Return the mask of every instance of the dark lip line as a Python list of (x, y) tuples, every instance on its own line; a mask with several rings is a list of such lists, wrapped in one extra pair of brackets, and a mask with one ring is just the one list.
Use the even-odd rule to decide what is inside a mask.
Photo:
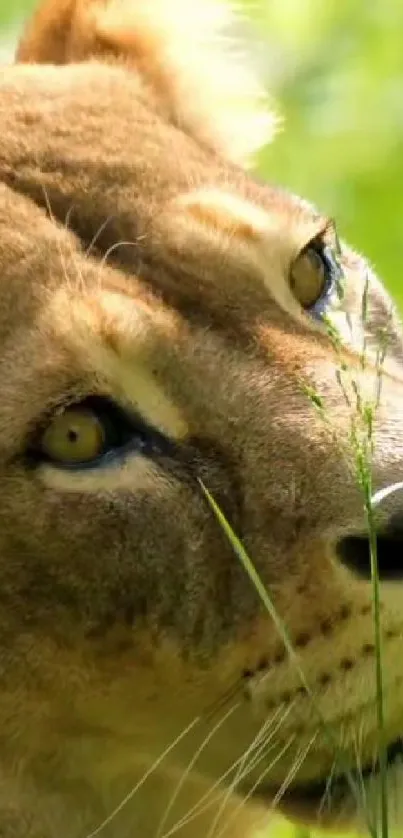
[[(322, 797), (326, 790), (327, 786), (327, 780), (314, 782), (296, 787), (291, 793), (302, 797), (307, 800), (311, 799), (315, 800)], [(391, 743), (386, 750), (386, 754), (387, 768), (391, 767), (399, 756), (403, 756), (403, 737), (399, 737)], [(358, 775), (358, 771), (353, 771), (354, 775), (356, 773), (360, 780), (364, 780), (379, 772), (380, 768), (379, 757), (374, 763), (363, 768)], [(335, 790), (341, 792), (348, 789), (348, 784), (345, 775), (341, 774), (334, 778), (332, 785)]]

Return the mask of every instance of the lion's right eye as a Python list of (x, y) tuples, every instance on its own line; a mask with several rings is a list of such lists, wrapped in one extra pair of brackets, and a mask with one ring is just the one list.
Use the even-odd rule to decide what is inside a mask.
[(45, 461), (61, 468), (74, 469), (93, 467), (106, 464), (125, 452), (152, 454), (162, 447), (161, 436), (136, 417), (129, 415), (109, 399), (100, 397), (90, 397), (80, 402), (69, 406), (53, 415), (36, 435), (34, 442), (30, 446), (30, 452), (36, 462)]
[(40, 441), (40, 449), (46, 457), (54, 462), (58, 462), (62, 464), (87, 463), (101, 457), (114, 440), (114, 433), (110, 439), (110, 429), (100, 415), (90, 408), (85, 406), (76, 406), (67, 409), (60, 414), (55, 416), (45, 430)]

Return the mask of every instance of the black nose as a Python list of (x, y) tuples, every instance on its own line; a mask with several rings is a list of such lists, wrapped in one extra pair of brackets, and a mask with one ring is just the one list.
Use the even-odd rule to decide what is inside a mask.
[[(403, 580), (403, 516), (400, 512), (392, 517), (387, 526), (377, 531), (377, 561), (380, 581), (398, 581)], [(370, 546), (368, 534), (348, 536), (340, 540), (337, 545), (337, 553), (341, 561), (358, 576), (367, 580), (371, 580), (371, 565)]]

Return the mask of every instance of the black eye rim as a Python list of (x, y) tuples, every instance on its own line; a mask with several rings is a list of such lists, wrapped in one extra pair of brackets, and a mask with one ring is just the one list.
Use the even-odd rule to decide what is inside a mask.
[[(140, 415), (125, 409), (108, 396), (96, 394), (87, 396), (79, 400), (70, 403), (63, 408), (54, 409), (40, 420), (27, 441), (25, 448), (25, 463), (32, 468), (37, 468), (43, 465), (48, 465), (63, 471), (76, 472), (108, 466), (121, 461), (122, 457), (131, 454), (143, 454), (150, 457), (160, 455), (171, 455), (172, 443), (156, 429), (147, 423)], [(41, 448), (41, 441), (44, 433), (51, 422), (58, 414), (77, 409), (85, 409), (94, 413), (101, 422), (105, 431), (105, 440), (102, 452), (92, 459), (82, 460), (66, 461), (51, 457)]]

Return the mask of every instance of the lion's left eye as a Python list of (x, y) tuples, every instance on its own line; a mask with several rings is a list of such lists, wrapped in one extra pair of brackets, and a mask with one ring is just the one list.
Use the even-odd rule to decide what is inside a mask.
[(314, 241), (304, 248), (293, 263), (290, 274), (290, 286), (297, 300), (303, 309), (315, 316), (319, 316), (323, 313), (332, 292), (340, 281), (342, 274), (341, 268), (333, 249), (321, 241)]

